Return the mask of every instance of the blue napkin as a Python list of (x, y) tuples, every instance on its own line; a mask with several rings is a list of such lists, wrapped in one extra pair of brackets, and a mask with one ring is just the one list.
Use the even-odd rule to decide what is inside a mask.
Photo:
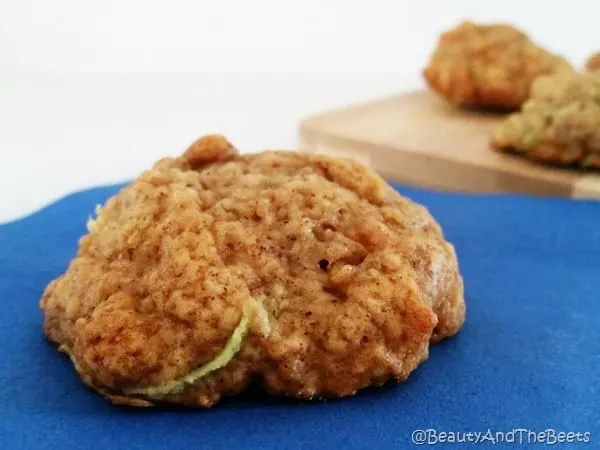
[[(81, 384), (69, 360), (43, 338), (38, 300), (48, 282), (65, 270), (94, 206), (115, 193), (120, 185), (76, 193), (24, 219), (0, 227), (0, 449), (109, 449), (210, 448), (217, 449), (346, 448), (405, 449), (423, 442), (443, 448), (516, 448), (518, 442), (567, 442), (554, 448), (600, 448), (600, 202), (579, 202), (557, 199), (537, 199), (518, 196), (474, 196), (435, 193), (396, 186), (402, 193), (426, 205), (442, 225), (449, 240), (455, 244), (465, 282), (468, 308), (466, 325), (456, 337), (431, 347), (430, 358), (403, 383), (364, 391), (352, 398), (307, 403), (269, 397), (258, 391), (223, 400), (214, 410), (139, 410), (113, 406)], [(446, 443), (459, 438), (470, 443)]]

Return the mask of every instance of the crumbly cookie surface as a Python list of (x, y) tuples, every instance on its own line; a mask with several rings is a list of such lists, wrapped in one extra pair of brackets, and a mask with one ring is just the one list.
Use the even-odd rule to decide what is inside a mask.
[(464, 22), (457, 27), (445, 32), (440, 36), (437, 47), (423, 73), (428, 85), (445, 99), (457, 104), (508, 110), (517, 110), (528, 97), (531, 84), (536, 77), (558, 71), (571, 70), (570, 64), (563, 58), (552, 54), (536, 45), (522, 32), (509, 25), (479, 25), (472, 22)]
[[(257, 381), (270, 392), (301, 398), (353, 395), (358, 389), (393, 378), (403, 381), (428, 355), (429, 343), (455, 334), (464, 321), (463, 285), (453, 247), (445, 241), (439, 226), (424, 208), (399, 195), (375, 174), (355, 162), (296, 152), (267, 152), (241, 156), (223, 137), (209, 136), (196, 141), (181, 157), (162, 160), (107, 202), (89, 224), (89, 233), (80, 240), (80, 249), (65, 274), (50, 283), (41, 299), (47, 337), (70, 355), (83, 381), (116, 403), (144, 406), (163, 402), (207, 407)], [(249, 323), (238, 348), (226, 363), (199, 379), (156, 397), (150, 389), (167, 385), (202, 367), (208, 367), (239, 330), (245, 318)]]
[(579, 165), (600, 170), (600, 72), (575, 73), (571, 72), (542, 77), (536, 80), (532, 88), (532, 98), (523, 106), (522, 111), (511, 115), (496, 129), (492, 137), (492, 146), (499, 151), (513, 151), (523, 154), (532, 159), (560, 165)]

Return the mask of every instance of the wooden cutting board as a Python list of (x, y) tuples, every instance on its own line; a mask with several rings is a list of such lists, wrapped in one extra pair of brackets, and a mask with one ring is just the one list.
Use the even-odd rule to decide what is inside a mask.
[(308, 151), (356, 158), (379, 172), (383, 177), (397, 182), (434, 189), (468, 192), (509, 192), (548, 196), (559, 196), (577, 198), (600, 198), (600, 174), (537, 164), (517, 155), (501, 154), (489, 149), (489, 136), (492, 129), (502, 120), (503, 116), (461, 109), (452, 106), (427, 91), (418, 91), (307, 118), (301, 122), (299, 129), (300, 147)]

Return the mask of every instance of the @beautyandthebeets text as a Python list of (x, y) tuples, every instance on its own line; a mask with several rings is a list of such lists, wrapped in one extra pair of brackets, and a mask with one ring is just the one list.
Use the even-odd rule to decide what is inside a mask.
[(540, 444), (548, 446), (557, 445), (564, 443), (574, 443), (589, 444), (592, 440), (591, 432), (581, 431), (566, 431), (549, 428), (542, 431), (531, 430), (524, 428), (517, 428), (505, 431), (497, 431), (490, 429), (479, 431), (444, 431), (431, 428), (414, 430), (411, 436), (412, 442), (417, 445), (439, 445), (457, 443), (464, 443), (496, 445), (500, 443), (504, 443), (513, 444), (517, 446), (522, 446), (534, 444)]

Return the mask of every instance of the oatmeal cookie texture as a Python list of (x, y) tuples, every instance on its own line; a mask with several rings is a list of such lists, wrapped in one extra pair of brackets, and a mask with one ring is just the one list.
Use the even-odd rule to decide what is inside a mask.
[(457, 333), (464, 320), (463, 285), (454, 251), (427, 210), (396, 193), (382, 179), (356, 162), (305, 153), (278, 151), (241, 156), (223, 136), (205, 136), (194, 143), (181, 157), (163, 159), (98, 209), (66, 273), (48, 285), (41, 300), (47, 337), (69, 355), (83, 381), (114, 402), (146, 407), (160, 402), (207, 407), (216, 403), (222, 395), (236, 394), (255, 381), (271, 393), (306, 399), (352, 395), (365, 386), (382, 384), (389, 379), (404, 380), (428, 355), (429, 344)]
[(537, 78), (532, 88), (532, 97), (523, 107), (521, 112), (509, 116), (495, 131), (492, 137), (492, 146), (499, 151), (515, 151), (535, 160), (562, 165), (579, 165), (600, 170), (600, 72), (590, 72), (580, 73), (570, 72)]
[(423, 73), (428, 85), (441, 96), (453, 103), (467, 105), (509, 110), (517, 110), (528, 97), (531, 84), (536, 77), (558, 71), (571, 70), (570, 64), (563, 58), (552, 54), (536, 45), (522, 32), (509, 25), (498, 24), (490, 25), (479, 25), (472, 22), (464, 22), (457, 27), (443, 33), (440, 37), (436, 49)]

